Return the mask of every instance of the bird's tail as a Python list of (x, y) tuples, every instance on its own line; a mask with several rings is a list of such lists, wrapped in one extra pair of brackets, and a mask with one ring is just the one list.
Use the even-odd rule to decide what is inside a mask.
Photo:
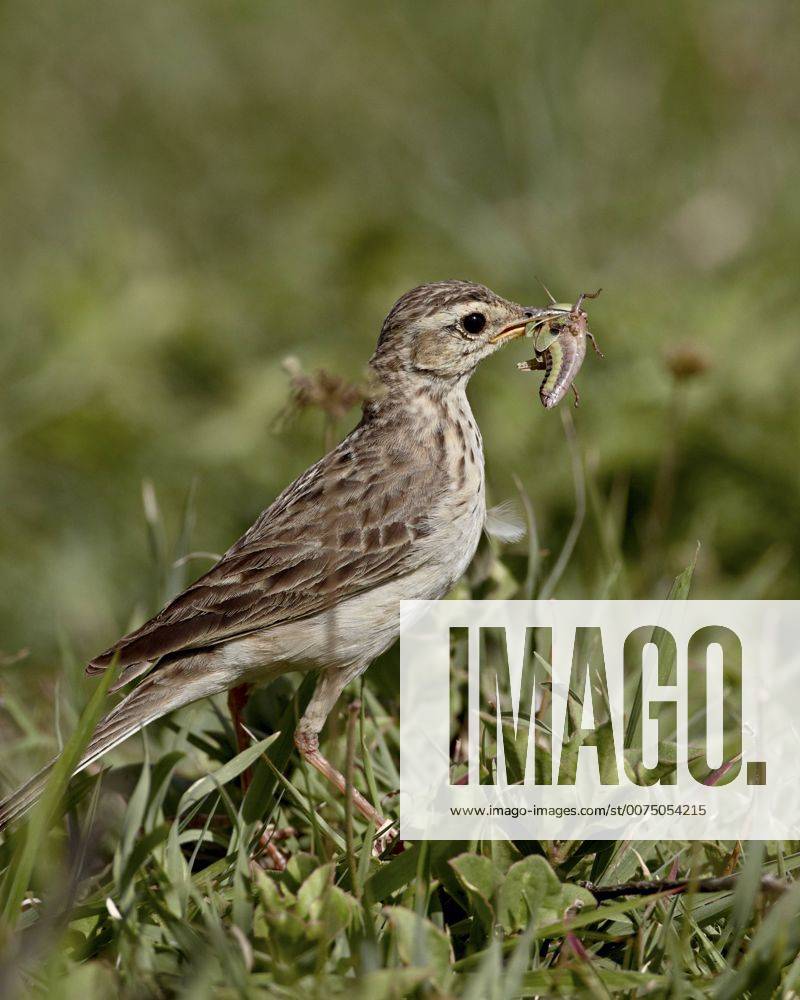
[[(227, 687), (226, 679), (210, 670), (207, 658), (201, 655), (188, 657), (156, 669), (137, 687), (126, 696), (98, 725), (74, 773), (80, 772), (150, 723), (172, 711), (203, 697), (217, 693)], [(31, 808), (41, 795), (50, 773), (59, 757), (55, 757), (27, 782), (0, 804), (0, 831)]]

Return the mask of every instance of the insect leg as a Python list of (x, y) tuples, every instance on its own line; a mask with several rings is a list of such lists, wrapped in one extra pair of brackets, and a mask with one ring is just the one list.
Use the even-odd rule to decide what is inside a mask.
[(516, 365), (518, 369), (524, 371), (531, 371), (546, 370), (546, 363), (543, 357), (536, 357), (538, 358), (533, 358), (527, 361), (520, 362)]
[(591, 341), (594, 349), (597, 354), (602, 358), (604, 357), (604, 353), (600, 349), (594, 336), (591, 332), (587, 330), (586, 334)]
[(572, 312), (578, 312), (582, 304), (585, 299), (596, 299), (600, 294), (603, 288), (599, 288), (594, 292), (582, 292), (577, 301), (573, 307)]
[(580, 401), (580, 395), (574, 382), (570, 385), (575, 398), (574, 407), (578, 408)]

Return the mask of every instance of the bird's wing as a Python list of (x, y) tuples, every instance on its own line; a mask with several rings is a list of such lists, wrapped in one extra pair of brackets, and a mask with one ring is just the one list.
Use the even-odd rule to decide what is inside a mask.
[(418, 569), (424, 560), (416, 541), (430, 531), (428, 513), (441, 486), (441, 470), (432, 465), (410, 471), (396, 456), (390, 461), (362, 439), (354, 449), (347, 440), (288, 488), (209, 572), (169, 603), (160, 613), (97, 656), (86, 670), (98, 674), (115, 659), (126, 677), (138, 675), (141, 669), (124, 669), (138, 663), (145, 666), (167, 655), (218, 644), (234, 637), (320, 613), (355, 595)]

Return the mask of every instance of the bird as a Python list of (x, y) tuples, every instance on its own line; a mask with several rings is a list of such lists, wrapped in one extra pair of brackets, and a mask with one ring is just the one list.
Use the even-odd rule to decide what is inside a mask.
[[(340, 695), (399, 635), (400, 602), (406, 599), (440, 599), (465, 572), (478, 546), (486, 517), (483, 442), (465, 390), (479, 363), (522, 334), (531, 321), (547, 315), (548, 309), (519, 305), (472, 281), (448, 280), (419, 285), (400, 297), (386, 316), (369, 366), (373, 389), (363, 404), (360, 422), (342, 441), (289, 485), (209, 570), (142, 625), (121, 638), (87, 664), (87, 673), (95, 676), (113, 667), (120, 672), (112, 689), (131, 688), (98, 724), (74, 772), (83, 770), (150, 723), (194, 701), (227, 692), (238, 740), (242, 738), (241, 713), (251, 688), (286, 672), (317, 670), (316, 687), (294, 732), (294, 744), (302, 757), (343, 793), (346, 779), (320, 752), (319, 733)], [(40, 795), (56, 757), (0, 805), (0, 830), (27, 811)], [(354, 806), (380, 829), (384, 817), (356, 790), (352, 790)]]

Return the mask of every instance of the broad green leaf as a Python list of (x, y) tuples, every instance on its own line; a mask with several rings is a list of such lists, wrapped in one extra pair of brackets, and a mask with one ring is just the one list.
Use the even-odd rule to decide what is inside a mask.
[(570, 909), (596, 906), (594, 898), (588, 891), (570, 883), (561, 883), (547, 862), (543, 857), (531, 855), (518, 862), (510, 868), (498, 894), (498, 920), (509, 934), (529, 926), (540, 927), (564, 918)]
[(302, 917), (313, 917), (320, 908), (324, 897), (333, 883), (335, 868), (333, 862), (316, 868), (314, 872), (304, 881), (297, 894), (297, 912)]
[(327, 941), (332, 940), (337, 934), (351, 926), (356, 922), (361, 911), (360, 905), (355, 898), (335, 885), (330, 887), (323, 900), (319, 912), (318, 919), (323, 939)]
[(464, 854), (451, 860), (450, 865), (455, 872), (459, 882), (465, 891), (471, 906), (486, 931), (490, 931), (495, 921), (495, 916), (493, 902), (496, 890), (502, 879), (502, 875), (489, 858), (474, 854)]
[[(383, 865), (368, 879), (364, 886), (364, 891), (370, 893), (372, 899), (383, 901), (410, 883), (416, 876), (421, 848), (420, 844), (416, 843)], [(431, 870), (435, 873), (440, 866), (447, 867), (446, 861), (462, 851), (467, 846), (465, 842), (435, 841), (429, 845)]]
[(269, 876), (258, 867), (254, 873), (254, 880), (262, 907), (268, 911), (274, 911), (285, 908), (295, 898), (285, 890), (281, 890), (275, 879)]
[(443, 987), (449, 977), (452, 954), (449, 938), (430, 921), (403, 907), (385, 907), (383, 911), (393, 931), (399, 958), (406, 966), (431, 969), (431, 977), (438, 986)]
[(304, 852), (298, 852), (289, 859), (282, 880), (296, 893), (309, 876), (319, 867), (319, 860), (314, 856)]

